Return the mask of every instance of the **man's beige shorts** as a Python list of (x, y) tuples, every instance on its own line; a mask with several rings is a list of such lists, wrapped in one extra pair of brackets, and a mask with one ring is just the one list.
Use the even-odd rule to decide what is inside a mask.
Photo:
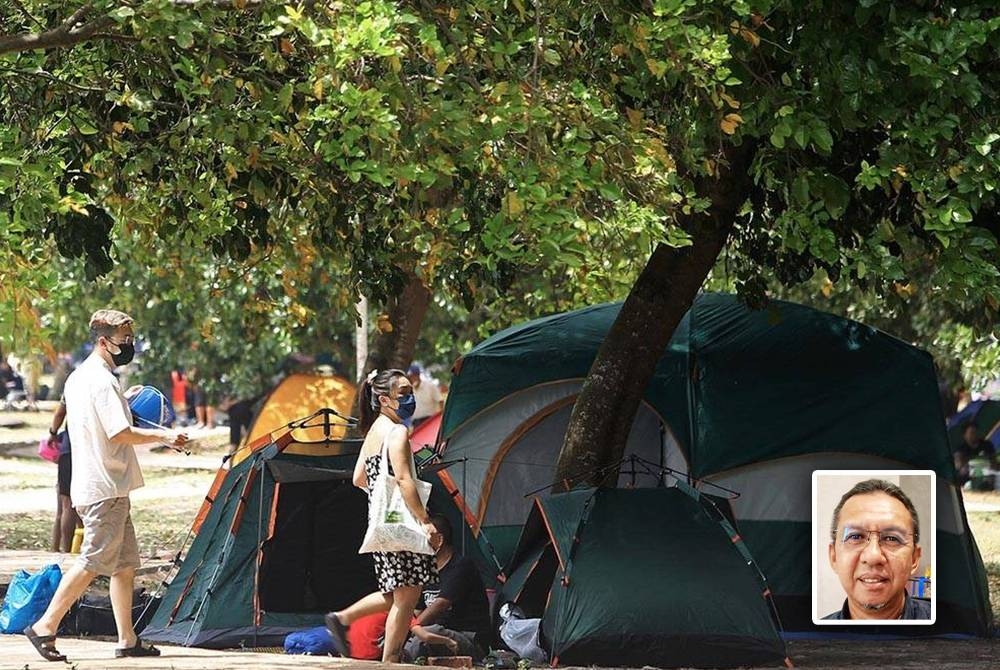
[(112, 575), (124, 569), (139, 567), (140, 563), (135, 531), (130, 516), (130, 501), (128, 497), (118, 497), (104, 500), (91, 505), (82, 505), (75, 508), (83, 522), (84, 534), (78, 564), (86, 570), (101, 575)]

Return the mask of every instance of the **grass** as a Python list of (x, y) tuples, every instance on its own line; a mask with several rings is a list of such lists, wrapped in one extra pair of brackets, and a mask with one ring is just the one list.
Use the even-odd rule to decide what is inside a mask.
[[(141, 554), (145, 557), (177, 549), (183, 541), (201, 504), (201, 500), (184, 497), (136, 501), (133, 505), (133, 521)], [(0, 534), (0, 549), (14, 549), (48, 551), (53, 521), (52, 515), (35, 513), (0, 514), (3, 530)]]

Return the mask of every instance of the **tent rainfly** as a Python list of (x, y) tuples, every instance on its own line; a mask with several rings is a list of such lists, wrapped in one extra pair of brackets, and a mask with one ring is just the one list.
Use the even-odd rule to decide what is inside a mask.
[[(932, 359), (927, 353), (871, 327), (796, 304), (774, 301), (763, 311), (752, 311), (731, 295), (701, 294), (677, 329), (648, 386), (628, 439), (618, 486), (659, 487), (666, 467), (690, 474), (691, 482), (718, 484), (739, 493), (732, 510), (747, 545), (770, 583), (785, 631), (815, 631), (811, 618), (811, 472), (817, 469), (919, 469), (937, 472), (937, 623), (912, 629), (913, 634), (989, 635), (991, 618), (985, 572), (958, 491)], [(440, 434), (442, 458), (462, 463), (439, 473), (476, 536), (481, 566), (496, 573), (510, 558), (532, 504), (526, 494), (550, 486), (574, 401), (603, 340), (620, 309), (620, 304), (605, 304), (543, 318), (504, 330), (475, 347), (456, 363)], [(651, 475), (628, 463), (652, 463)]]

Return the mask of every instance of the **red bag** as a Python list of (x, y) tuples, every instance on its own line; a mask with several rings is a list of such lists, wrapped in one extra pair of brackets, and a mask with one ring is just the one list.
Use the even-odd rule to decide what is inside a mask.
[(44, 459), (54, 463), (58, 463), (60, 455), (60, 451), (59, 440), (52, 440), (50, 443), (50, 439), (47, 437), (40, 440), (38, 448), (38, 455)]

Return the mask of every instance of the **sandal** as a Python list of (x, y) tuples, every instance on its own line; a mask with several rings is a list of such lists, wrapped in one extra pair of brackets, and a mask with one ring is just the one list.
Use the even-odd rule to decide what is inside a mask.
[(41, 636), (36, 633), (30, 625), (24, 629), (23, 633), (28, 639), (43, 658), (48, 661), (62, 662), (66, 662), (66, 656), (58, 652), (54, 644), (57, 635), (47, 635)]
[(153, 657), (162, 655), (160, 650), (152, 645), (146, 646), (142, 644), (141, 640), (137, 640), (135, 645), (131, 647), (121, 648), (115, 648), (115, 658), (134, 657)]
[(346, 636), (346, 628), (340, 621), (336, 614), (332, 612), (324, 616), (325, 625), (331, 636), (333, 644), (339, 655), (345, 658), (350, 658), (350, 646)]

